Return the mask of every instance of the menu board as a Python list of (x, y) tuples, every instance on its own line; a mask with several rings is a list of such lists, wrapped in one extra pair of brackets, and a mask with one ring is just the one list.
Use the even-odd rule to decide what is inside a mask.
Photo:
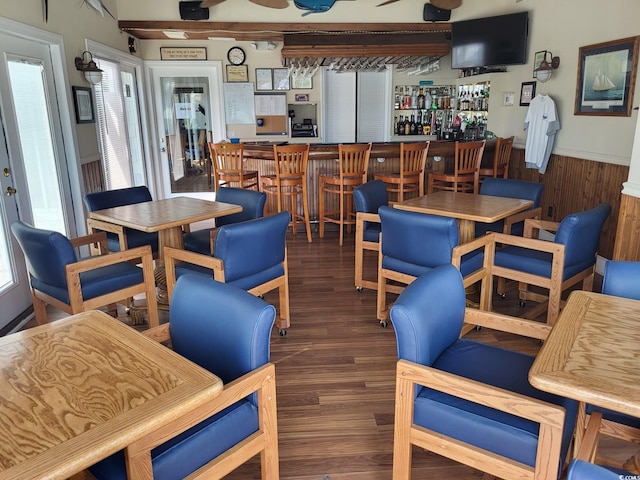
[(288, 122), (287, 99), (285, 93), (267, 93), (263, 94), (259, 93), (255, 95), (255, 111), (256, 135), (287, 135), (288, 131), (287, 126)]

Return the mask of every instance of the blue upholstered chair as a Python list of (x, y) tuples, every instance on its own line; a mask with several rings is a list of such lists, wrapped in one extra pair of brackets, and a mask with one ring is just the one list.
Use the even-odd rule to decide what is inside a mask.
[[(517, 281), (522, 306), (528, 299), (540, 303), (527, 313), (527, 318), (535, 318), (547, 309), (547, 323), (552, 326), (557, 319), (560, 309), (562, 292), (568, 288), (581, 282), (583, 290), (592, 290), (596, 258), (601, 231), (611, 209), (609, 204), (603, 203), (590, 210), (568, 215), (560, 223), (531, 219), (525, 220), (524, 237), (493, 233), (495, 241), (505, 247), (496, 250), (492, 274), (499, 277)], [(554, 241), (543, 241), (533, 237), (534, 229), (543, 229), (556, 232)], [(529, 284), (550, 290), (548, 295), (531, 292), (528, 288)]]
[(459, 333), (464, 322), (539, 339), (545, 339), (552, 328), (541, 323), (473, 309), (465, 309), (465, 292), (460, 272), (452, 265), (442, 265), (421, 276), (405, 289), (392, 307), (390, 313), (396, 336), (398, 355), (396, 378), (393, 473), (394, 480), (410, 479), (412, 446), (415, 445), (500, 478), (552, 479), (558, 477), (572, 438), (578, 402), (539, 391), (530, 385), (526, 378), (535, 357), (460, 337)]
[[(223, 392), (198, 409), (188, 414), (188, 420), (181, 418), (161, 427), (162, 432), (136, 444), (137, 451), (150, 451), (149, 459), (155, 479), (182, 479), (196, 470), (200, 473), (215, 472), (216, 479), (224, 476), (259, 453), (261, 458), (262, 479), (275, 480), (279, 479), (275, 373), (274, 365), (270, 361), (270, 334), (275, 318), (275, 309), (262, 300), (234, 287), (197, 275), (184, 275), (176, 283), (170, 306), (170, 322), (144, 333), (159, 341), (170, 340), (174, 351), (217, 375), (224, 383)], [(127, 479), (124, 451), (120, 451), (90, 468), (91, 473), (100, 480)]]
[(364, 288), (377, 290), (377, 280), (364, 280), (363, 275), (364, 250), (379, 252), (379, 239), (381, 230), (378, 212), (379, 207), (388, 205), (388, 194), (385, 183), (380, 180), (373, 180), (353, 189), (353, 195), (356, 213), (355, 263), (355, 288), (360, 291)]
[(524, 228), (524, 219), (529, 218), (540, 218), (541, 214), (541, 209), (540, 205), (544, 184), (540, 183), (509, 179), (488, 177), (484, 179), (480, 187), (479, 193), (482, 195), (487, 195), (500, 197), (524, 199), (533, 201), (533, 205), (530, 209), (511, 216), (504, 220), (500, 220), (494, 223), (489, 224), (480, 222), (475, 222), (475, 236), (477, 237), (485, 234), (490, 231), (522, 236)]
[[(158, 232), (148, 233), (116, 225), (106, 222), (88, 218), (87, 223), (88, 233), (92, 234), (101, 231), (105, 231), (107, 235), (109, 251), (113, 252), (120, 251), (145, 245), (149, 245), (156, 256), (158, 252)], [(86, 194), (84, 198), (84, 203), (88, 212), (121, 206), (152, 201), (151, 194), (146, 186), (133, 187)]]
[[(114, 306), (115, 303), (142, 293), (146, 294), (150, 327), (159, 325), (151, 247), (147, 245), (108, 255), (106, 232), (70, 239), (58, 232), (35, 228), (21, 221), (11, 224), (11, 230), (22, 250), (30, 277), (33, 304), (37, 324), (47, 323), (47, 303), (67, 313), (72, 314), (105, 306)], [(91, 244), (99, 244), (98, 250), (106, 254), (80, 260), (75, 248)], [(142, 268), (134, 265), (141, 262)]]
[[(263, 215), (266, 198), (266, 193), (251, 190), (229, 187), (220, 187), (216, 193), (216, 201), (243, 206), (243, 211), (232, 215), (223, 216), (216, 219), (216, 228), (220, 227), (224, 225), (232, 224), (262, 217)], [(216, 229), (203, 229), (183, 234), (184, 249), (206, 255), (212, 254), (213, 243)]]
[(625, 478), (633, 478), (629, 472), (622, 471), (622, 470), (607, 468), (579, 459), (573, 459), (569, 466), (567, 476), (567, 480), (619, 480), (625, 476), (629, 476)]
[[(377, 301), (377, 317), (382, 326), (386, 326), (388, 315), (388, 306), (386, 302), (387, 292), (400, 293), (403, 289), (397, 285), (388, 285), (388, 280), (409, 285), (418, 277), (441, 265), (453, 263), (453, 249), (458, 246), (459, 232), (456, 220), (452, 218), (406, 211), (390, 207), (382, 206), (378, 211), (381, 222), (381, 248), (379, 254)], [(481, 259), (473, 269), (467, 268), (469, 257), (477, 256), (479, 252), (467, 252), (460, 265), (459, 259), (457, 265), (465, 277), (472, 278), (465, 286), (478, 281), (482, 282), (481, 292), (485, 298), (481, 302), (484, 306), (487, 301), (486, 296), (491, 290), (489, 282), (491, 277), (488, 273), (488, 265), (484, 265)], [(494, 245), (484, 237), (475, 240), (474, 249), (485, 247)], [(473, 272), (477, 272), (473, 277), (469, 277)]]
[(283, 336), (290, 325), (288, 275), (285, 240), (290, 217), (289, 212), (282, 212), (274, 215), (224, 226), (219, 228), (215, 238), (214, 256), (166, 247), (165, 252), (165, 263), (168, 294), (171, 299), (174, 280), (185, 273), (196, 272), (209, 277), (213, 276), (217, 281), (231, 284), (255, 295), (262, 295), (275, 289), (279, 290), (279, 316), (275, 323)]

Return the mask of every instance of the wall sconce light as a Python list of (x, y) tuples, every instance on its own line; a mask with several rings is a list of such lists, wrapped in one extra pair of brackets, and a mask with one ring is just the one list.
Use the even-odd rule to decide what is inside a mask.
[[(98, 84), (102, 81), (103, 71), (97, 65), (93, 58), (92, 54), (88, 51), (84, 51), (81, 56), (75, 58), (75, 65), (77, 70), (84, 72), (85, 79), (90, 83), (94, 85)], [(86, 63), (84, 60), (85, 58), (85, 54), (88, 54), (89, 59)]]
[(547, 51), (545, 54), (545, 57), (540, 64), (540, 66), (534, 70), (534, 75), (537, 80), (543, 83), (549, 80), (552, 75), (552, 71), (558, 68), (560, 61), (559, 57), (554, 57), (552, 53)]

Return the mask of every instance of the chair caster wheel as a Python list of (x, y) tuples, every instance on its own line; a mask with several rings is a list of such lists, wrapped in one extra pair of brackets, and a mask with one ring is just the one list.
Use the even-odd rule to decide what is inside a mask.
[(279, 329), (279, 335), (282, 336), (286, 336), (287, 332), (287, 330), (285, 329)]
[(357, 286), (356, 289), (358, 292), (362, 292), (363, 291), (363, 287), (361, 286)]
[(262, 294), (256, 296), (259, 297), (257, 298), (264, 299), (264, 295)]
[(506, 293), (502, 293), (498, 295), (501, 297), (499, 298), (506, 299), (507, 295)]
[(524, 300), (520, 300), (519, 302), (519, 306), (523, 308), (524, 307), (526, 306), (526, 301)]
[(480, 331), (482, 328), (482, 326), (478, 325), (476, 325), (475, 328), (476, 331)]
[(387, 328), (388, 324), (389, 323), (385, 320), (380, 320), (380, 326), (384, 327), (382, 328)]

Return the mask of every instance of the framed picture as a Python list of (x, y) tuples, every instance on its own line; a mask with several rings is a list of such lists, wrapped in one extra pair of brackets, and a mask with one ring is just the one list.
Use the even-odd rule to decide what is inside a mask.
[(630, 116), (631, 114), (637, 67), (639, 36), (581, 47), (579, 51), (579, 60), (574, 115)]
[(256, 71), (256, 90), (273, 90), (273, 85), (272, 68), (256, 68), (255, 73)]
[(92, 99), (92, 90), (88, 87), (81, 87), (73, 86), (72, 89), (75, 109), (76, 121), (78, 124), (85, 123), (95, 123), (93, 104)]
[(537, 81), (532, 81), (530, 82), (523, 82), (521, 86), (520, 100), (519, 105), (522, 106), (528, 106), (531, 102), (535, 95), (536, 85)]
[(248, 65), (226, 65), (227, 82), (248, 82)]
[[(544, 50), (543, 51), (539, 51), (535, 53), (534, 58), (534, 62), (533, 69), (535, 73), (536, 68), (539, 68), (543, 60), (545, 60), (546, 54), (547, 56), (547, 52), (548, 51)], [(534, 72), (533, 78), (537, 78), (536, 77)]]
[(289, 73), (289, 69), (285, 68), (273, 68), (273, 85), (275, 90), (289, 90), (290, 88)]
[(312, 77), (309, 75), (296, 75), (292, 77), (292, 89), (312, 89)]

